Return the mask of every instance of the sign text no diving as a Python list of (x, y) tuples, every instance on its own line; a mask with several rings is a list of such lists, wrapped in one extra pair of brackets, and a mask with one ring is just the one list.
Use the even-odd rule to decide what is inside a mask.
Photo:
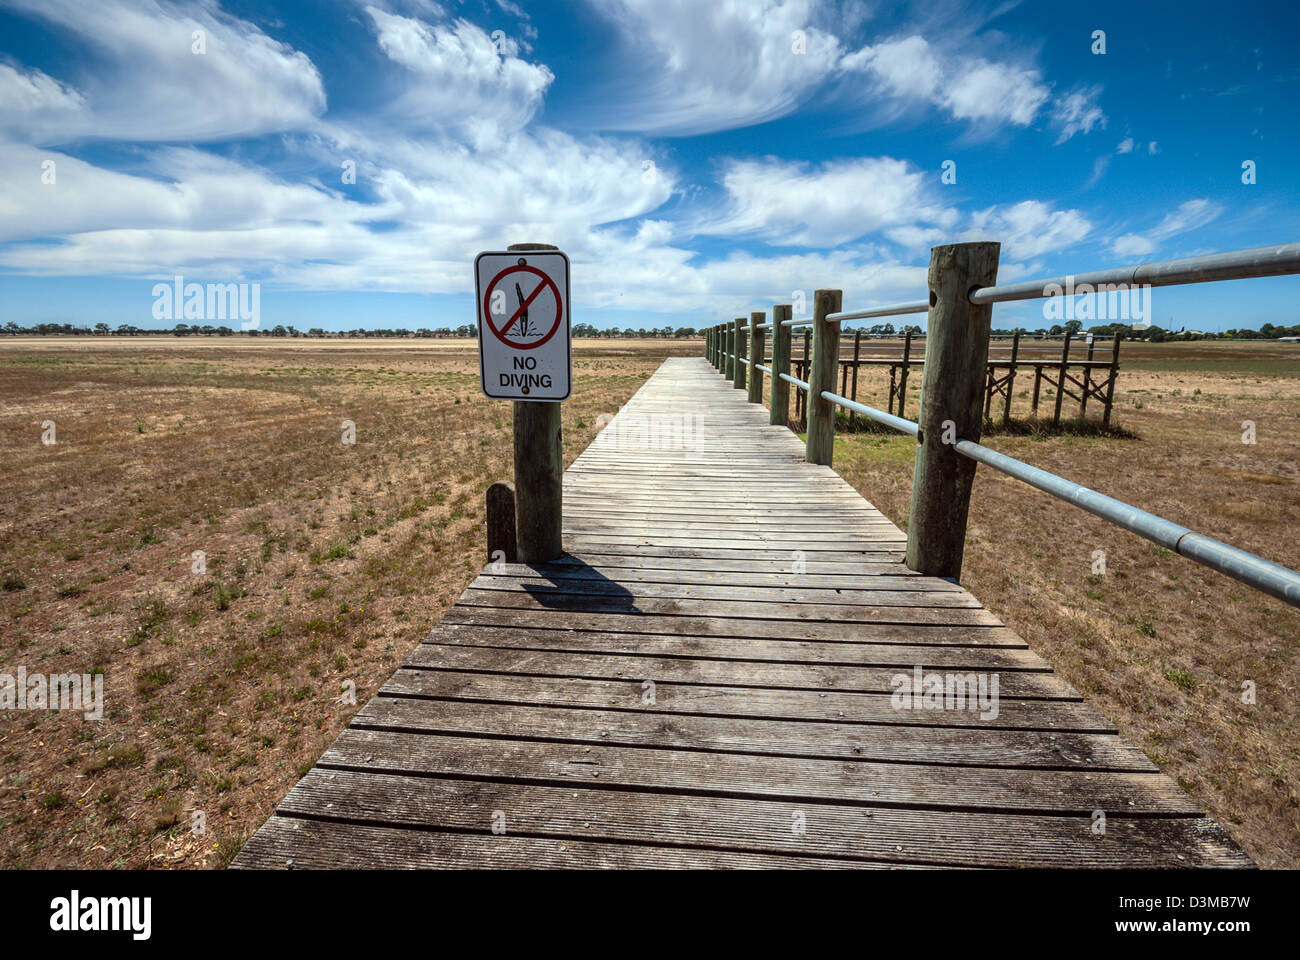
[(566, 254), (556, 251), (524, 251), (520, 252), (483, 252), (475, 260), (480, 362), (483, 392), (489, 397), (509, 400), (562, 401), (571, 394), (571, 347), (569, 301), (569, 262)]

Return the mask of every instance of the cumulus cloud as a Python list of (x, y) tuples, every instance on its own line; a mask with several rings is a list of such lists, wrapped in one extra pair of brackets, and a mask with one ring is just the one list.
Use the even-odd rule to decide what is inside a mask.
[(930, 197), (927, 185), (930, 179), (905, 161), (886, 157), (833, 161), (818, 165), (787, 162), (771, 157), (760, 160), (731, 160), (725, 167), (721, 181), (728, 197), (727, 212), (717, 220), (696, 225), (697, 232), (733, 235), (757, 234), (775, 244), (819, 247), (839, 245), (878, 231), (952, 222), (956, 216)]
[(954, 64), (945, 70), (933, 45), (918, 34), (864, 47), (841, 58), (839, 66), (843, 72), (864, 74), (873, 80), (877, 95), (908, 101), (926, 102), (947, 111), (956, 119), (1026, 126), (1034, 120), (1050, 93), (1038, 70), (977, 58), (945, 55), (943, 59)]
[(1002, 258), (1012, 260), (1029, 260), (1052, 251), (1069, 247), (1085, 240), (1093, 226), (1078, 209), (1059, 210), (1039, 200), (1027, 200), (1015, 204), (990, 207), (973, 213), (965, 238), (970, 240), (983, 239), (1000, 241), (1002, 245)]

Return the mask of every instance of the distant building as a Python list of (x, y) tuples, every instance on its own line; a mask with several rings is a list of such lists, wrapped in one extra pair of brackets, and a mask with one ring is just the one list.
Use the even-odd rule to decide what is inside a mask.
[(1139, 321), (1131, 324), (1131, 330), (1136, 331), (1145, 331), (1149, 329), (1151, 325), (1149, 322), (1143, 321)]
[(1281, 342), (1300, 342), (1300, 336), (1289, 336), (1285, 337), (1276, 338)]

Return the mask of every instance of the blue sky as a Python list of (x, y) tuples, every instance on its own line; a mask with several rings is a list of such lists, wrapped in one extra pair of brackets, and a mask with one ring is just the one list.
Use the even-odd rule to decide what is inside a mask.
[[(439, 327), (473, 322), (473, 255), (525, 239), (559, 243), (573, 261), (573, 321), (620, 327), (701, 326), (837, 286), (848, 308), (922, 299), (930, 245), (973, 238), (1002, 240), (1001, 280), (1020, 280), (1294, 240), (1300, 235), (1297, 189), (1300, 12), (1282, 5), (1166, 4), (881, 4), (802, 0), (362, 0), (0, 0), (0, 321), (152, 324), (156, 281), (260, 282), (262, 327)], [(1294, 277), (1154, 290), (1153, 323), (1207, 330), (1300, 322)], [(1045, 326), (1040, 303), (999, 305), (994, 325)], [(1256, 183), (1243, 183), (1243, 162), (1253, 161)]]

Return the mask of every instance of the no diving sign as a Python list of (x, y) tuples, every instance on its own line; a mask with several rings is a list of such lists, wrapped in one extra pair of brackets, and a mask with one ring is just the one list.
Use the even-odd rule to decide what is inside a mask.
[(563, 401), (571, 393), (571, 347), (569, 301), (569, 260), (563, 252), (554, 251), (481, 252), (475, 261), (482, 388), (487, 397), (512, 400)]

